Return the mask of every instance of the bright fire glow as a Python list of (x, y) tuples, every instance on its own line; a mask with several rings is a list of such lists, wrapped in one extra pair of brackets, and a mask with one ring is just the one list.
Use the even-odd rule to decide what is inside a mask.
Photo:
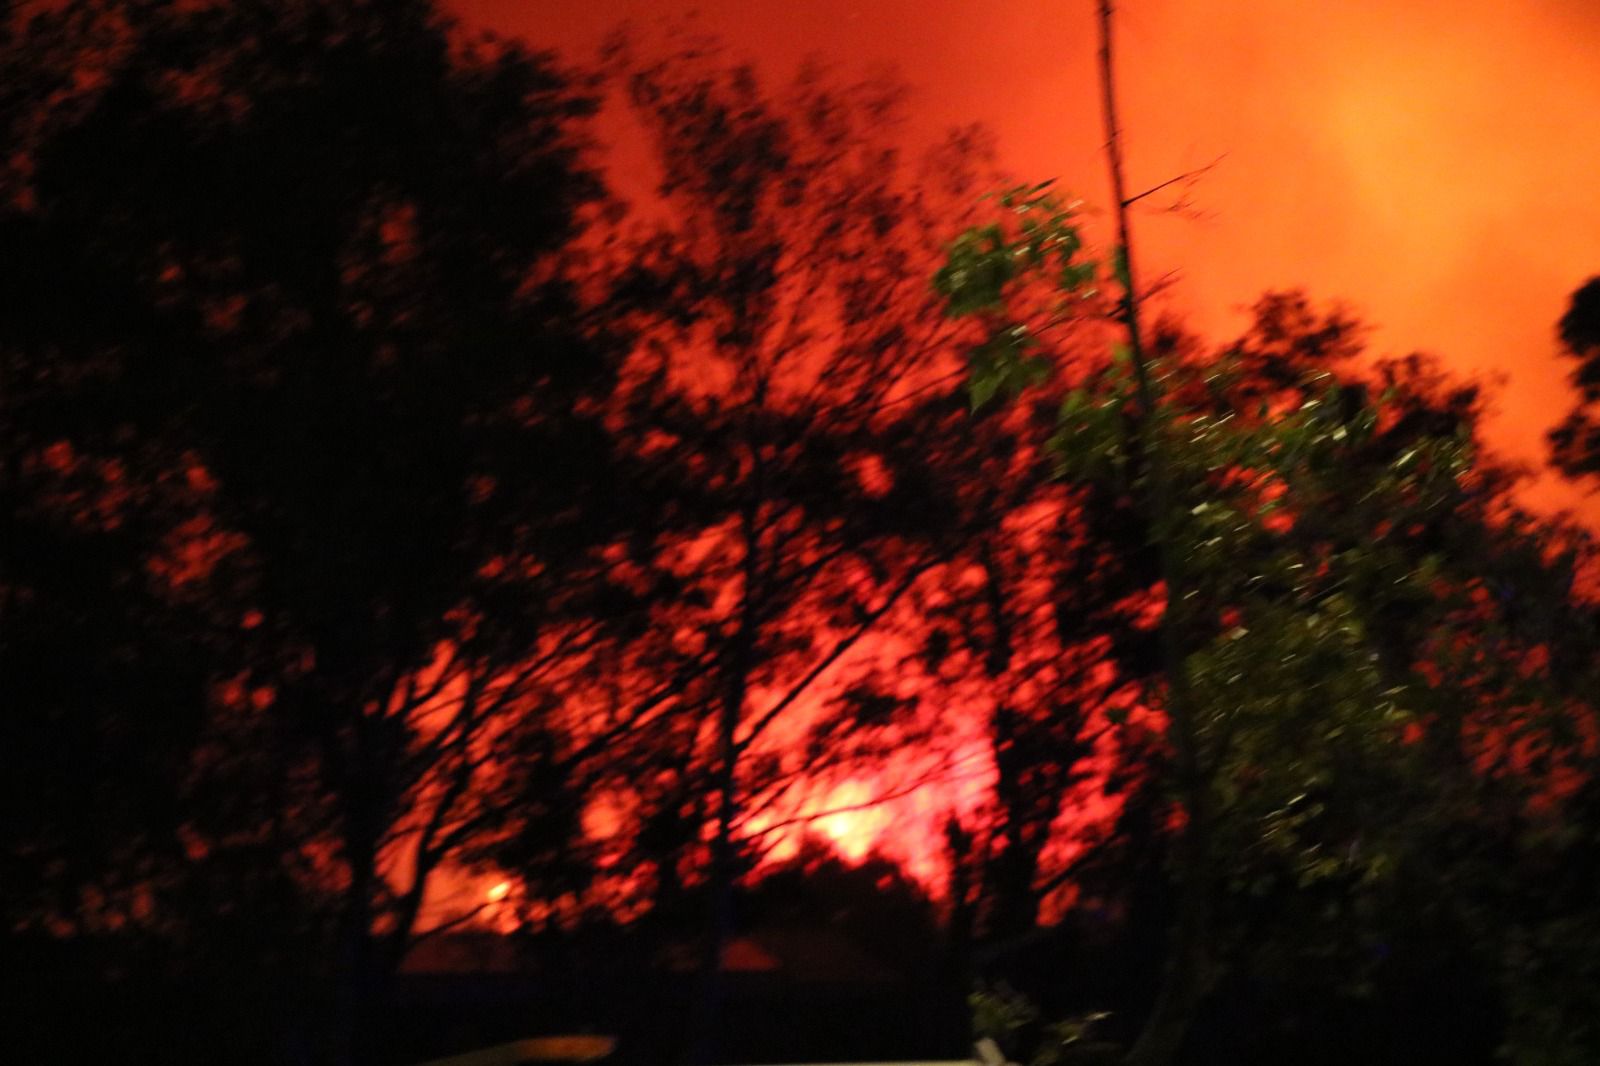
[[(1600, 230), (1600, 202), (1591, 189), (1600, 158), (1600, 84), (1593, 58), (1600, 36), (1600, 6), (1579, 0), (1519, 4), (1496, 1), (1364, 0), (1311, 4), (1290, 0), (1238, 0), (1225, 4), (1143, 0), (1125, 7), (1125, 108), (1138, 181), (1151, 184), (1225, 157), (1196, 183), (1143, 205), (1140, 238), (1152, 277), (1181, 267), (1181, 282), (1163, 301), (1221, 341), (1242, 326), (1241, 312), (1264, 288), (1301, 286), (1320, 298), (1343, 298), (1377, 327), (1375, 351), (1433, 350), (1460, 372), (1500, 371), (1507, 378), (1489, 425), (1492, 442), (1522, 460), (1541, 456), (1544, 435), (1571, 400), (1550, 330), (1571, 290), (1599, 268), (1591, 235)], [(1065, 187), (1103, 205), (1101, 138), (1089, 78), (1094, 63), (1092, 6), (1025, 0), (976, 7), (953, 0), (823, 0), (783, 5), (733, 0), (613, 0), (603, 5), (584, 0), (447, 0), (466, 23), (588, 56), (619, 23), (653, 23), (667, 9), (696, 12), (699, 27), (725, 39), (733, 56), (755, 59), (768, 84), (780, 84), (807, 56), (822, 55), (849, 72), (887, 67), (909, 73), (915, 89), (912, 133), (924, 138), (978, 119), (994, 127), (1006, 171), (1021, 178), (1060, 177)], [(611, 176), (625, 196), (647, 196), (652, 158), (634, 126), (615, 118), (607, 131), (619, 161)], [(1544, 478), (1533, 499), (1600, 520), (1600, 500)]]
[(836, 813), (817, 819), (813, 824), (813, 830), (827, 837), (841, 856), (853, 862), (860, 861), (873, 849), (887, 829), (890, 812), (882, 805), (874, 807), (861, 806), (871, 801), (873, 793), (867, 784), (851, 781), (837, 788), (822, 805), (823, 810), (857, 807), (861, 809), (843, 809)]
[[(1141, 182), (1151, 183), (1225, 157), (1191, 189), (1151, 200), (1141, 222), (1151, 276), (1182, 265), (1182, 280), (1162, 303), (1217, 340), (1241, 326), (1239, 313), (1267, 286), (1306, 286), (1314, 298), (1343, 297), (1378, 326), (1374, 351), (1437, 350), (1458, 373), (1502, 369), (1509, 378), (1489, 428), (1492, 442), (1523, 459), (1538, 455), (1543, 433), (1569, 402), (1549, 331), (1572, 287), (1600, 267), (1587, 234), (1600, 228), (1600, 199), (1591, 195), (1600, 137), (1573, 135), (1600, 115), (1600, 84), (1591, 65), (1600, 19), (1583, 3), (1435, 5), (1413, 0), (1352, 0), (1340, 6), (1269, 0), (1213, 5), (1147, 0), (1128, 12), (1125, 97)], [(935, 136), (948, 125), (980, 119), (995, 126), (1007, 170), (1022, 177), (1062, 176), (1065, 186), (1103, 204), (1098, 111), (1085, 103), (1082, 73), (1092, 69), (1092, 19), (1043, 0), (1011, 0), (974, 19), (966, 5), (915, 0), (822, 0), (780, 7), (733, 0), (698, 0), (700, 26), (727, 39), (734, 56), (755, 58), (770, 86), (779, 86), (805, 55), (820, 51), (849, 71), (886, 64), (915, 74), (914, 136)], [(943, 825), (952, 814), (980, 825), (990, 779), (981, 705), (946, 707), (943, 740), (958, 757), (950, 778), (876, 805), (869, 802), (916, 778), (919, 768), (903, 761), (893, 778), (807, 781), (786, 804), (750, 819), (747, 836), (773, 832), (768, 862), (792, 859), (804, 834), (820, 835), (852, 862), (881, 852), (934, 892), (944, 882)], [(510, 0), (445, 0), (471, 27), (491, 28), (584, 57), (620, 22), (655, 18), (661, 0), (552, 0), (532, 6)], [(613, 152), (608, 176), (621, 194), (648, 208), (653, 159), (640, 129), (615, 110), (603, 119)], [(600, 801), (584, 817), (596, 839), (609, 839), (626, 819)], [(1072, 817), (1091, 824), (1108, 816), (1107, 802), (1090, 787)], [(779, 728), (765, 747), (781, 752), (798, 734)], [(1064, 839), (1050, 860), (1064, 865), (1080, 843)], [(487, 889), (491, 904), (508, 898), (510, 881)], [(1545, 503), (1575, 503), (1547, 484)], [(1600, 502), (1576, 502), (1582, 513), (1600, 518)], [(1165, 212), (1182, 194), (1193, 210)]]

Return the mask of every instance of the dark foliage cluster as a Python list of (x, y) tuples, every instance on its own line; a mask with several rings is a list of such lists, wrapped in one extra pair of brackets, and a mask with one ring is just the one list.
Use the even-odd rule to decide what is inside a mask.
[(1558, 323), (1558, 337), (1566, 355), (1577, 363), (1570, 380), (1579, 393), (1579, 402), (1568, 416), (1550, 435), (1553, 461), (1568, 476), (1583, 478), (1600, 475), (1600, 424), (1596, 421), (1595, 407), (1600, 404), (1600, 278), (1591, 278), (1571, 294), (1569, 307)]
[[(1154, 620), (1163, 607), (1155, 535), (1117, 476), (1064, 471), (1053, 436), (1062, 403), (1115, 371), (1096, 300), (1028, 355), (1055, 378), (1023, 405), (972, 413), (965, 388), (977, 330), (943, 314), (929, 278), (992, 176), (981, 133), (964, 129), (919, 160), (898, 139), (904, 88), (808, 66), (780, 89), (689, 36), (652, 48), (619, 37), (591, 75), (503, 40), (469, 40), (426, 0), (91, 0), (0, 9), (0, 732), (0, 915), (23, 986), (3, 1028), (20, 1061), (401, 1062), (542, 1028), (606, 1027), (642, 1062), (792, 1055), (960, 1055), (968, 1033), (959, 995), (974, 979), (1011, 982), (1040, 1006), (1010, 1054), (1068, 1062), (1078, 1030), (1045, 1021), (1103, 1010), (1101, 1055), (1149, 1008), (1172, 913), (1170, 792)], [(1530, 1062), (1579, 1062), (1595, 1045), (1595, 611), (1575, 591), (1580, 539), (1513, 506), (1514, 475), (1480, 455), (1445, 507), (1396, 515), (1368, 488), (1412, 454), (1475, 442), (1483, 397), (1419, 358), (1366, 365), (1357, 322), (1290, 293), (1263, 297), (1248, 335), (1219, 356), (1170, 324), (1156, 338), (1176, 385), (1206, 416), (1260, 421), (1330, 379), (1363, 443), (1292, 505), (1296, 523), (1251, 548), (1374, 560), (1368, 576), (1426, 568), (1434, 584), (1411, 600), (1339, 577), (1251, 596), (1368, 599), (1385, 682), (1427, 694), (1405, 759), (1368, 763), (1335, 736), (1316, 741), (1338, 773), (1270, 812), (1297, 849), (1237, 854), (1218, 913), (1227, 968), (1194, 1032), (1191, 1061), (1482, 1061), (1501, 1044)], [(883, 854), (847, 863), (805, 832), (836, 785), (875, 781), (862, 807), (975, 777), (982, 793), (941, 825), (945, 884), (920, 884)], [(606, 99), (636, 116), (657, 169), (657, 201), (632, 211), (607, 188), (592, 121)], [(489, 928), (510, 972), (469, 974), (442, 1010), (407, 959)], [(1595, 400), (1597, 284), (1590, 282), (1560, 325), (1587, 405)], [(1600, 453), (1583, 407), (1554, 437), (1560, 468), (1583, 476)], [(1262, 757), (1227, 784), (1245, 796), (1301, 743), (1263, 729)], [(1450, 998), (1483, 1005), (1476, 1028), (1420, 1024)], [(790, 971), (741, 983), (731, 960), (771, 955)], [(506, 878), (507, 894), (481, 901), (483, 878)]]

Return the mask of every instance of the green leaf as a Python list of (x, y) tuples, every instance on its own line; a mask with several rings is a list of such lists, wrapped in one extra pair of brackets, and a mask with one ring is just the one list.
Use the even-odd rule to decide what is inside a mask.
[(1015, 396), (1049, 379), (1055, 367), (1048, 358), (1029, 352), (1038, 346), (1023, 324), (1010, 324), (996, 332), (968, 355), (969, 371), (968, 392), (972, 409), (976, 411), (1000, 395)]
[(969, 229), (959, 236), (948, 249), (946, 263), (936, 273), (933, 280), (934, 290), (946, 298), (946, 313), (952, 317), (961, 317), (1000, 307), (1003, 302), (1004, 287), (1015, 277), (1018, 268), (1013, 253), (998, 224)]
[(1001, 386), (1001, 375), (991, 368), (983, 372), (975, 372), (969, 377), (968, 386), (970, 409), (975, 412), (989, 403), (999, 391)]
[(1059, 288), (1070, 293), (1078, 293), (1094, 281), (1097, 271), (1097, 264), (1092, 260), (1075, 262), (1068, 259), (1062, 265), (1059, 280)]

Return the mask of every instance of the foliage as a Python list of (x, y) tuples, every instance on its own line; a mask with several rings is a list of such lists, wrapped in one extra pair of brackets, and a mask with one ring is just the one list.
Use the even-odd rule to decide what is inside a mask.
[(1567, 310), (1558, 324), (1558, 335), (1565, 355), (1577, 364), (1569, 380), (1579, 393), (1578, 402), (1568, 416), (1549, 436), (1554, 465), (1569, 477), (1580, 478), (1600, 474), (1600, 421), (1595, 412), (1600, 403), (1600, 276), (1589, 280), (1572, 293)]
[(1092, 1012), (1053, 1022), (1044, 1022), (1036, 1005), (1016, 990), (1002, 983), (976, 990), (969, 998), (975, 1039), (993, 1041), (1007, 1056), (1007, 1061), (1023, 1062), (1028, 1066), (1069, 1066), (1074, 1063), (1113, 1061), (1108, 1056), (1115, 1048), (1095, 1040), (1096, 1027), (1110, 1016), (1103, 1012)]
[(34, 798), (92, 834), (101, 824), (142, 861), (93, 840), (81, 848), (104, 865), (82, 871), (43, 849), (70, 838), (54, 825), (6, 827), (52, 892), (7, 894), (28, 909), (7, 919), (40, 926), (99, 909), (205, 940), (210, 877), (282, 904), (260, 916), (325, 939), (309, 965), (359, 1014), (409, 943), (431, 874), (513, 809), (485, 783), (496, 747), (520, 744), (556, 647), (568, 652), (595, 638), (608, 590), (589, 553), (619, 525), (625, 493), (592, 404), (613, 382), (615, 344), (585, 320), (565, 262), (601, 194), (579, 131), (594, 104), (547, 60), (502, 43), (463, 45), (428, 3), (154, 3), (77, 4), (7, 21), (4, 64), (29, 75), (6, 86), (4, 125), (15, 132), (0, 219), (8, 254), (0, 294), (0, 403), (7, 512), (21, 536), (4, 538), (7, 779), (54, 778), (74, 802)]
[[(1429, 935), (1467, 944), (1504, 989), (1506, 1057), (1535, 1064), (1593, 1060), (1596, 615), (1574, 595), (1587, 548), (1575, 531), (1523, 515), (1509, 500), (1516, 481), (1476, 441), (1483, 398), (1415, 357), (1358, 369), (1359, 325), (1288, 293), (1263, 297), (1248, 336), (1216, 355), (1159, 329), (1146, 363), (1109, 344), (1104, 287), (1131, 286), (1126, 254), (1088, 255), (1076, 207), (1040, 184), (999, 194), (995, 219), (936, 249), (986, 162), (970, 130), (915, 170), (893, 146), (903, 89), (889, 80), (847, 84), (815, 64), (778, 89), (694, 40), (650, 56), (620, 43), (607, 59), (660, 164), (660, 219), (643, 222), (607, 198), (587, 152), (595, 85), (506, 43), (467, 44), (429, 4), (105, 2), (11, 11), (0, 31), (0, 229), (9, 250), (0, 291), (0, 679), (5, 915), (49, 973), (132, 992), (114, 973), (150, 964), (149, 1018), (196, 994), (194, 1032), (248, 1032), (260, 1056), (355, 1058), (441, 870), (509, 870), (530, 929), (654, 913), (729, 933), (733, 883), (805, 820), (819, 785), (894, 768), (900, 790), (937, 777), (960, 739), (995, 773), (989, 795), (950, 825), (952, 956), (937, 960), (930, 901), (880, 858), (855, 867), (811, 853), (739, 896), (750, 915), (823, 924), (939, 975), (1031, 945), (1054, 888), (1089, 891), (1081, 926), (1170, 917), (1174, 884), (1200, 883), (1212, 912), (1206, 981), (1281, 979), (1339, 1002), (1394, 993), (1391, 953), (1437, 960)], [(999, 986), (978, 996), (979, 1028), (1038, 1066), (1110, 1053), (1097, 1037), (1147, 1004), (1124, 988), (1116, 1012), (1047, 1025), (1044, 1010)], [(1589, 404), (1594, 285), (1588, 285), (1560, 327)], [(1569, 474), (1591, 466), (1581, 410), (1557, 450)], [(1172, 703), (1181, 688), (1194, 766), (1174, 758)], [(1114, 826), (1086, 833), (1084, 810), (1127, 795)], [(1199, 861), (1168, 846), (1175, 828), (1205, 826)], [(1163, 624), (1177, 636), (1178, 670), (1162, 670)], [(135, 1045), (133, 1010), (103, 1040)], [(240, 1017), (261, 1002), (293, 1017)]]
[[(1449, 809), (1460, 766), (1427, 761), (1463, 736), (1434, 664), (1499, 633), (1477, 592), (1506, 567), (1522, 567), (1521, 587), (1531, 591), (1548, 571), (1550, 534), (1536, 527), (1503, 524), (1505, 475), (1479, 457), (1470, 417), (1452, 417), (1450, 403), (1428, 399), (1416, 374), (1379, 397), (1370, 383), (1323, 369), (1345, 353), (1337, 319), (1324, 331), (1299, 329), (1306, 351), (1285, 350), (1265, 363), (1244, 347), (1207, 359), (1158, 352), (1147, 369), (1151, 390), (1144, 392), (1128, 353), (1119, 350), (1060, 402), (1052, 444), (1062, 478), (1136, 499), (1149, 517), (1148, 541), (1165, 546), (1179, 598), (1166, 597), (1164, 622), (1178, 644), (1177, 666), (1146, 691), (1146, 703), (1159, 708), (1182, 691), (1196, 776), (1187, 786), (1166, 772), (1183, 819), (1204, 818), (1204, 851), (1172, 875), (1205, 884), (1223, 924), (1210, 933), (1211, 982), (1227, 961), (1265, 960), (1260, 947), (1301, 936), (1302, 951), (1348, 932), (1338, 923), (1361, 910), (1434, 831), (1429, 819)], [(1001, 198), (1014, 215), (1042, 212), (1048, 227), (1007, 235), (1011, 219), (958, 238), (935, 282), (952, 317), (980, 316), (990, 341), (979, 342), (969, 387), (975, 406), (1024, 390), (1042, 373), (1009, 341), (1031, 301), (1026, 285), (1045, 277), (1037, 247), (1081, 248), (1071, 213), (1035, 186)], [(1275, 897), (1287, 889), (1287, 899), (1331, 900), (1330, 909), (1275, 908), (1279, 929), (1262, 928), (1259, 905), (1236, 910), (1225, 900)], [(1271, 347), (1287, 335), (1263, 317), (1259, 335)], [(1562, 603), (1568, 587), (1557, 579), (1547, 602)], [(1069, 287), (1054, 302), (1071, 307), (1082, 293)], [(1157, 470), (1169, 478), (1164, 494), (1151, 489)]]
[[(615, 307), (640, 331), (611, 402), (622, 446), (640, 457), (644, 492), (661, 502), (658, 531), (627, 544), (627, 565), (676, 591), (652, 604), (643, 629), (616, 662), (613, 700), (624, 709), (644, 697), (658, 701), (619, 753), (613, 785), (630, 815), (621, 833), (655, 871), (660, 903), (706, 872), (705, 839), (726, 836), (736, 869), (768, 843), (762, 821), (790, 824), (799, 786), (815, 784), (834, 764), (872, 760), (875, 740), (911, 724), (918, 702), (858, 653), (904, 613), (910, 592), (964, 537), (957, 479), (928, 469), (927, 434), (949, 407), (948, 327), (931, 311), (923, 270), (936, 254), (927, 236), (945, 207), (934, 191), (921, 192), (887, 133), (899, 119), (903, 88), (888, 80), (844, 81), (814, 64), (788, 84), (766, 85), (749, 69), (725, 63), (712, 43), (675, 37), (654, 53), (625, 38), (614, 45), (610, 67), (660, 160), (663, 219), (622, 229), (616, 239)], [(971, 147), (959, 140), (935, 149), (949, 164), (974, 165)]]
[(1096, 263), (1080, 256), (1083, 245), (1074, 221), (1076, 205), (1065, 204), (1049, 192), (1049, 182), (1002, 191), (995, 199), (1007, 213), (1003, 221), (966, 230), (948, 247), (945, 262), (934, 275), (934, 290), (944, 298), (945, 313), (953, 319), (976, 315), (992, 320), (1006, 310), (1007, 291), (1032, 274), (1050, 278), (1059, 297), (1042, 327), (1018, 317), (1000, 328), (990, 321), (985, 338), (968, 352), (968, 391), (975, 411), (999, 395), (1010, 399), (1050, 377), (1052, 362), (1034, 351), (1040, 344), (1036, 333), (1062, 324), (1070, 315), (1073, 304), (1095, 296)]

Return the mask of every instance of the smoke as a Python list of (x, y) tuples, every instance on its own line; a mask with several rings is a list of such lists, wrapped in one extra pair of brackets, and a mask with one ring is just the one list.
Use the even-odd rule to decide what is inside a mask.
[[(1146, 281), (1175, 276), (1164, 300), (1219, 340), (1243, 326), (1242, 310), (1265, 288), (1304, 287), (1316, 298), (1339, 298), (1376, 325), (1375, 346), (1394, 355), (1420, 348), (1438, 353), (1459, 373), (1505, 378), (1491, 432), (1496, 445), (1521, 461), (1542, 461), (1544, 434), (1570, 406), (1572, 396), (1555, 356), (1554, 325), (1572, 288), (1600, 269), (1600, 6), (1585, 0), (1260, 0), (1127, 0), (1121, 5), (1119, 51), (1133, 177), (1143, 188), (1225, 156), (1191, 188), (1177, 187), (1189, 209), (1170, 213), (1173, 196), (1151, 196), (1139, 224)], [(996, 128), (1003, 162), (1022, 179), (1056, 175), (1091, 203), (1105, 204), (1093, 62), (1092, 2), (1053, 0), (807, 0), (609, 0), (459, 0), (455, 7), (467, 26), (492, 28), (583, 58), (624, 19), (644, 27), (689, 16), (780, 77), (812, 53), (855, 71), (891, 66), (917, 88), (915, 135), (978, 119)], [(1544, 506), (1577, 503), (1571, 490), (1547, 481), (1533, 495)], [(1586, 513), (1600, 520), (1600, 501), (1590, 500)]]
[[(1184, 271), (1180, 300), (1213, 330), (1229, 323), (1221, 312), (1268, 286), (1302, 285), (1315, 295), (1343, 297), (1379, 327), (1374, 343), (1395, 352), (1418, 348), (1436, 351), (1458, 372), (1505, 378), (1491, 437), (1506, 451), (1527, 461), (1542, 458), (1544, 434), (1572, 402), (1562, 368), (1555, 361), (1554, 326), (1573, 287), (1600, 268), (1600, 203), (1593, 181), (1600, 168), (1600, 7), (1566, 3), (1396, 3), (1377, 0), (1293, 5), (1263, 0), (1204, 6), (1165, 0), (1139, 9), (1125, 47), (1136, 155), (1156, 178), (1185, 164), (1184, 152), (1230, 153), (1194, 196), (1214, 217), (1200, 222), (1158, 217), (1145, 226), (1156, 255)], [(1545, 504), (1573, 502), (1571, 493), (1546, 484), (1535, 495)]]

